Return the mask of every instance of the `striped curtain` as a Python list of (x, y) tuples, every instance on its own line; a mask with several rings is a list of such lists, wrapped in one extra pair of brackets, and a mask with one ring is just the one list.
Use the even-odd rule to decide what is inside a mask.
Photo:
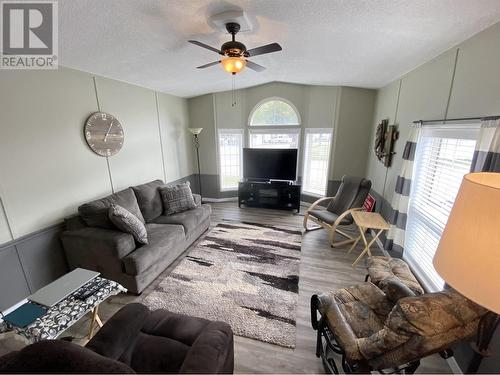
[(391, 204), (392, 211), (389, 218), (390, 228), (388, 232), (384, 247), (393, 256), (402, 257), (404, 247), (405, 233), (410, 191), (412, 181), (413, 167), (417, 143), (420, 137), (422, 126), (420, 122), (411, 127), (409, 139), (406, 143), (402, 158), (403, 158), (402, 170), (397, 179), (395, 190)]
[(482, 120), (480, 132), (473, 158), (471, 166), (471, 172), (500, 172), (500, 117), (495, 117), (493, 118), (486, 118)]

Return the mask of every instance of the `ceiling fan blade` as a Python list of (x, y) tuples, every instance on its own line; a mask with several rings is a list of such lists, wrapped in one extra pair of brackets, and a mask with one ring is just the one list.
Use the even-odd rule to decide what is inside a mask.
[(213, 62), (200, 66), (198, 66), (197, 69), (202, 69), (216, 65), (220, 63), (221, 62), (220, 60), (218, 61)]
[(193, 40), (189, 40), (188, 42), (189, 42), (196, 45), (201, 47), (212, 51), (217, 53), (221, 55), (223, 55), (222, 51), (219, 50), (215, 48), (201, 42)]
[(258, 72), (264, 71), (266, 68), (260, 65), (248, 60), (246, 60), (246, 66), (251, 69)]
[(248, 56), (251, 57), (264, 54), (280, 51), (282, 50), (282, 47), (277, 43), (272, 43), (270, 44), (251, 49), (247, 51)]

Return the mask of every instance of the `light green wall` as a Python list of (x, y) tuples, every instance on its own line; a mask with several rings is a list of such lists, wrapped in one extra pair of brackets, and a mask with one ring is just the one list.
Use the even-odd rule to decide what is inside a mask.
[[(396, 81), (378, 91), (372, 126), (372, 135), (370, 143), (366, 175), (372, 180), (374, 189), (390, 202), (392, 198), (397, 176), (401, 169), (403, 149), (413, 121), (423, 119), (455, 118), (494, 115), (500, 114), (500, 48), (500, 24), (496, 24), (407, 74)], [(395, 149), (396, 154), (392, 165), (388, 170), (376, 158), (372, 149), (375, 125), (385, 118), (389, 118), (389, 124), (398, 124), (400, 133)]]
[(373, 114), (375, 95), (374, 90), (363, 89), (348, 87), (342, 87), (339, 100), (334, 150), (331, 169), (330, 180), (340, 180), (343, 175), (347, 175), (364, 176), (368, 154), (368, 145), (370, 137), (371, 121)]
[(458, 58), (448, 114), (450, 118), (487, 115), (488, 114), (500, 114), (500, 23), (497, 24), (476, 35), (458, 46), (459, 50)]
[(196, 128), (203, 128), (203, 132), (199, 135), (200, 147), (200, 159), (201, 173), (216, 175), (217, 173), (216, 143), (213, 95), (211, 94), (200, 96), (188, 100), (188, 107), (190, 126)]
[(7, 217), (6, 217), (2, 202), (0, 200), (0, 243), (8, 242), (9, 241), (13, 239), (10, 233), (9, 227), (8, 226)]
[[(235, 91), (236, 106), (232, 106), (233, 95), (230, 91), (201, 96), (189, 99), (189, 113), (192, 126), (203, 127), (203, 132), (200, 136), (200, 153), (202, 157), (202, 173), (209, 174), (218, 174), (217, 151), (217, 129), (229, 128), (248, 129), (249, 116), (256, 105), (263, 100), (272, 97), (281, 97), (292, 103), (300, 113), (302, 131), (299, 154), (299, 175), (302, 174), (301, 158), (304, 141), (304, 128), (334, 128), (334, 140), (338, 142), (331, 155), (330, 179), (338, 179), (344, 174), (364, 174), (366, 164), (367, 145), (369, 140), (375, 94), (375, 90), (370, 90), (351, 88), (344, 88), (329, 86), (313, 86), (275, 82), (259, 86)], [(337, 109), (339, 101), (343, 108), (337, 117)], [(345, 90), (345, 94), (340, 102), (341, 90)], [(249, 142), (245, 133), (245, 146)]]
[(153, 91), (113, 80), (98, 77), (96, 80), (98, 96), (101, 110), (115, 115), (124, 126), (125, 140), (122, 148), (119, 153), (109, 159), (112, 181), (115, 192), (131, 186), (157, 179), (164, 179), (163, 170), (155, 95)]
[(158, 102), (159, 119), (161, 134), (163, 155), (165, 164), (166, 181), (173, 181), (187, 176), (194, 173), (193, 162), (193, 147), (191, 134), (185, 130), (189, 127), (188, 108), (187, 100), (185, 99), (157, 92)]
[[(87, 146), (83, 136), (83, 125), (87, 117), (98, 109), (93, 78), (91, 74), (61, 67), (53, 71), (0, 71), (0, 111), (2, 118), (0, 125), (0, 198), (0, 244), (60, 222), (64, 217), (75, 213), (79, 204), (112, 193), (111, 178), (116, 191), (126, 187), (158, 178), (164, 178), (156, 101), (154, 91), (96, 76), (97, 94), (102, 110), (114, 114), (123, 125), (125, 136), (124, 146), (120, 152), (109, 159), (109, 169), (105, 158), (96, 155)], [(192, 146), (181, 129), (188, 125), (187, 100), (158, 93), (165, 154), (165, 169), (168, 181), (193, 174), (192, 159), (188, 157)], [(12, 230), (13, 238), (8, 229), (7, 220)], [(177, 138), (171, 139), (173, 132)]]

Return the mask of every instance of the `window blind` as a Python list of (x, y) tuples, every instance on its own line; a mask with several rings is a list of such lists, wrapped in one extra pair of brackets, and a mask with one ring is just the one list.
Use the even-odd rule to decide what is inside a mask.
[(295, 128), (293, 129), (249, 129), (249, 144), (251, 148), (299, 148), (300, 133), (300, 129)]
[(430, 290), (440, 290), (444, 283), (433, 267), (432, 260), (436, 250), (462, 180), (463, 176), (469, 172), (478, 133), (478, 128), (473, 125), (456, 127), (442, 127), (438, 128), (431, 126), (422, 128), (422, 134), (417, 147), (407, 220), (404, 257), (412, 266), (420, 278)]

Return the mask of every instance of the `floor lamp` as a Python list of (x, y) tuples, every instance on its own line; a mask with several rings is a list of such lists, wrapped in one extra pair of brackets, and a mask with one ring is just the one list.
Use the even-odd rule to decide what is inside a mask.
[(441, 277), (454, 289), (472, 301), (489, 310), (481, 319), (478, 328), (477, 341), (474, 347), (475, 355), (467, 371), (474, 373), (478, 371), (482, 358), (492, 354), (489, 349), (491, 339), (500, 322), (500, 245), (500, 173), (471, 173), (464, 177), (433, 260), (434, 267)]
[(199, 149), (199, 145), (200, 147), (198, 135), (200, 134), (203, 129), (204, 128), (188, 128), (189, 131), (192, 135), (193, 133), (195, 145), (197, 158), (198, 176), (198, 181), (199, 193), (202, 198), (201, 172), (200, 166)]

